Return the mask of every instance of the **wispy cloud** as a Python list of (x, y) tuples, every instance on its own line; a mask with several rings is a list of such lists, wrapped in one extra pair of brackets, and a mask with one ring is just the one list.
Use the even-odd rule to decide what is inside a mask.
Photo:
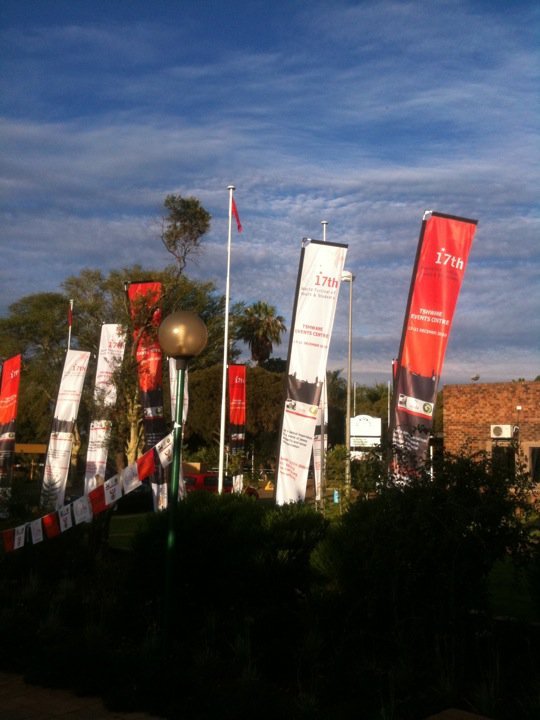
[[(211, 16), (203, 4), (189, 3), (180, 24), (175, 2), (151, 13), (142, 4), (132, 3), (126, 17), (70, 7), (64, 15), (41, 11), (31, 23), (5, 22), (0, 37), (4, 49), (0, 85), (0, 131), (3, 141), (1, 232), (6, 271), (0, 286), (0, 309), (24, 294), (57, 288), (65, 277), (89, 266), (108, 269), (138, 262), (152, 268), (169, 262), (157, 236), (156, 222), (166, 193), (196, 194), (214, 217), (204, 256), (189, 272), (224, 289), (227, 185), (234, 181), (245, 232), (233, 240), (232, 299), (251, 302), (261, 297), (275, 304), (289, 326), (301, 237), (321, 237), (321, 219), (329, 220), (329, 238), (350, 244), (347, 265), (355, 272), (354, 303), (355, 376), (384, 380), (397, 350), (422, 213), (429, 208), (480, 219), (449, 347), (445, 377), (466, 377), (480, 361), (491, 379), (536, 375), (540, 301), (536, 279), (539, 264), (538, 161), (538, 52), (532, 31), (539, 12), (529, 3), (515, 3), (505, 11), (472, 1), (425, 4), (386, 1), (261, 5), (229, 4)], [(342, 368), (346, 351), (346, 308), (339, 307), (330, 365)]]

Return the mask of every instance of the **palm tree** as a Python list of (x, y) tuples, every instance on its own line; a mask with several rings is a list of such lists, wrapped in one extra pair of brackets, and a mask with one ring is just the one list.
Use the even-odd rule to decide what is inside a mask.
[(238, 319), (237, 330), (237, 336), (249, 346), (253, 360), (259, 365), (265, 362), (270, 356), (273, 350), (273, 346), (280, 344), (282, 335), (286, 330), (283, 317), (276, 314), (276, 308), (266, 302), (258, 301), (245, 309)]

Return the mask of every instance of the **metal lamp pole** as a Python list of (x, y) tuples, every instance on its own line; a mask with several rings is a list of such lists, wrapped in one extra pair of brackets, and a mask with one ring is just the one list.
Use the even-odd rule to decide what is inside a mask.
[(349, 304), (348, 327), (348, 352), (347, 375), (346, 421), (345, 436), (345, 441), (347, 454), (345, 468), (345, 492), (346, 498), (350, 498), (351, 480), (350, 449), (350, 432), (351, 410), (351, 390), (352, 368), (352, 311), (353, 289), (353, 283), (355, 276), (349, 271), (343, 270), (341, 280), (349, 283)]
[(177, 375), (175, 417), (173, 432), (173, 454), (170, 485), (170, 493), (168, 501), (168, 528), (166, 554), (165, 615), (164, 620), (166, 639), (170, 634), (172, 577), (174, 566), (174, 554), (176, 537), (175, 530), (175, 523), (178, 506), (178, 493), (182, 453), (183, 405), (185, 373), (189, 360), (200, 354), (207, 344), (208, 334), (206, 326), (199, 316), (190, 311), (177, 311), (165, 317), (158, 330), (158, 337), (161, 348), (166, 355), (175, 359)]

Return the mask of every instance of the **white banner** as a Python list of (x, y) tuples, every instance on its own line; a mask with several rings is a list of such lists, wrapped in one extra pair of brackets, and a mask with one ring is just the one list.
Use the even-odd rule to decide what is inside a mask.
[(106, 420), (101, 421), (93, 421), (90, 426), (86, 463), (85, 480), (85, 494), (87, 494), (104, 481), (107, 462), (109, 441), (111, 429), (111, 422)]
[(94, 394), (96, 401), (101, 403), (106, 407), (112, 407), (116, 403), (117, 391), (114, 379), (114, 373), (122, 362), (125, 349), (125, 335), (121, 324), (103, 324), (101, 331), (99, 351), (96, 371), (95, 388)]
[[(175, 358), (169, 358), (169, 374), (170, 388), (171, 410), (172, 421), (174, 422), (176, 414), (176, 393), (178, 372)], [(188, 369), (186, 368), (184, 375), (184, 392), (182, 413), (183, 423), (185, 425), (187, 417), (189, 404), (188, 389)]]
[[(116, 403), (117, 391), (114, 379), (114, 373), (121, 363), (124, 355), (125, 347), (125, 336), (121, 324), (103, 324), (101, 331), (94, 392), (94, 398), (97, 404), (105, 407), (111, 407)], [(89, 437), (86, 462), (85, 481), (85, 495), (90, 492), (105, 479), (111, 424), (109, 420), (96, 420), (91, 423)]]
[(73, 438), (72, 434), (75, 421), (77, 417), (83, 385), (88, 365), (90, 353), (85, 351), (70, 350), (67, 351), (55, 410), (52, 430), (46, 459), (44, 476), (41, 493), (41, 507), (58, 509), (64, 505), (65, 486), (67, 481)]
[(318, 410), (314, 440), (313, 445), (313, 459), (315, 487), (315, 499), (320, 502), (322, 495), (322, 487), (324, 471), (324, 463), (326, 456), (327, 447), (328, 415), (327, 390), (326, 380), (323, 385), (323, 389), (321, 401)]
[(277, 479), (276, 502), (282, 504), (305, 499), (308, 472), (312, 449), (318, 409), (320, 404), (336, 307), (347, 250), (346, 245), (308, 240), (302, 250), (289, 354), (287, 398), (284, 410)]

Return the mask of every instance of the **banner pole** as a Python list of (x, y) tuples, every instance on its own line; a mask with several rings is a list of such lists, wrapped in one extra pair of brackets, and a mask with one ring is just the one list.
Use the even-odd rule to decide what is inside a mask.
[[(323, 395), (325, 399), (322, 414), (321, 430), (320, 439), (321, 443), (320, 452), (320, 481), (321, 507), (324, 515), (325, 509), (326, 477), (325, 437), (326, 433), (325, 423), (327, 407), (327, 399), (326, 388), (327, 382), (326, 373), (325, 371), (324, 384), (325, 389)], [(327, 238), (327, 232), (328, 220), (322, 220), (321, 224), (323, 228), (323, 242), (326, 242)]]
[(69, 303), (68, 320), (68, 341), (67, 348), (69, 351), (71, 344), (72, 322), (73, 309), (74, 301), (73, 299), (70, 299)]
[(321, 224), (323, 227), (323, 242), (326, 242), (326, 238), (328, 221), (322, 219)]
[(220, 430), (219, 460), (218, 481), (218, 493), (221, 494), (223, 489), (224, 461), (225, 433), (226, 399), (227, 373), (229, 321), (230, 270), (232, 227), (232, 209), (234, 185), (228, 185), (229, 195), (228, 233), (227, 254), (227, 263), (225, 305), (224, 334), (223, 364)]

